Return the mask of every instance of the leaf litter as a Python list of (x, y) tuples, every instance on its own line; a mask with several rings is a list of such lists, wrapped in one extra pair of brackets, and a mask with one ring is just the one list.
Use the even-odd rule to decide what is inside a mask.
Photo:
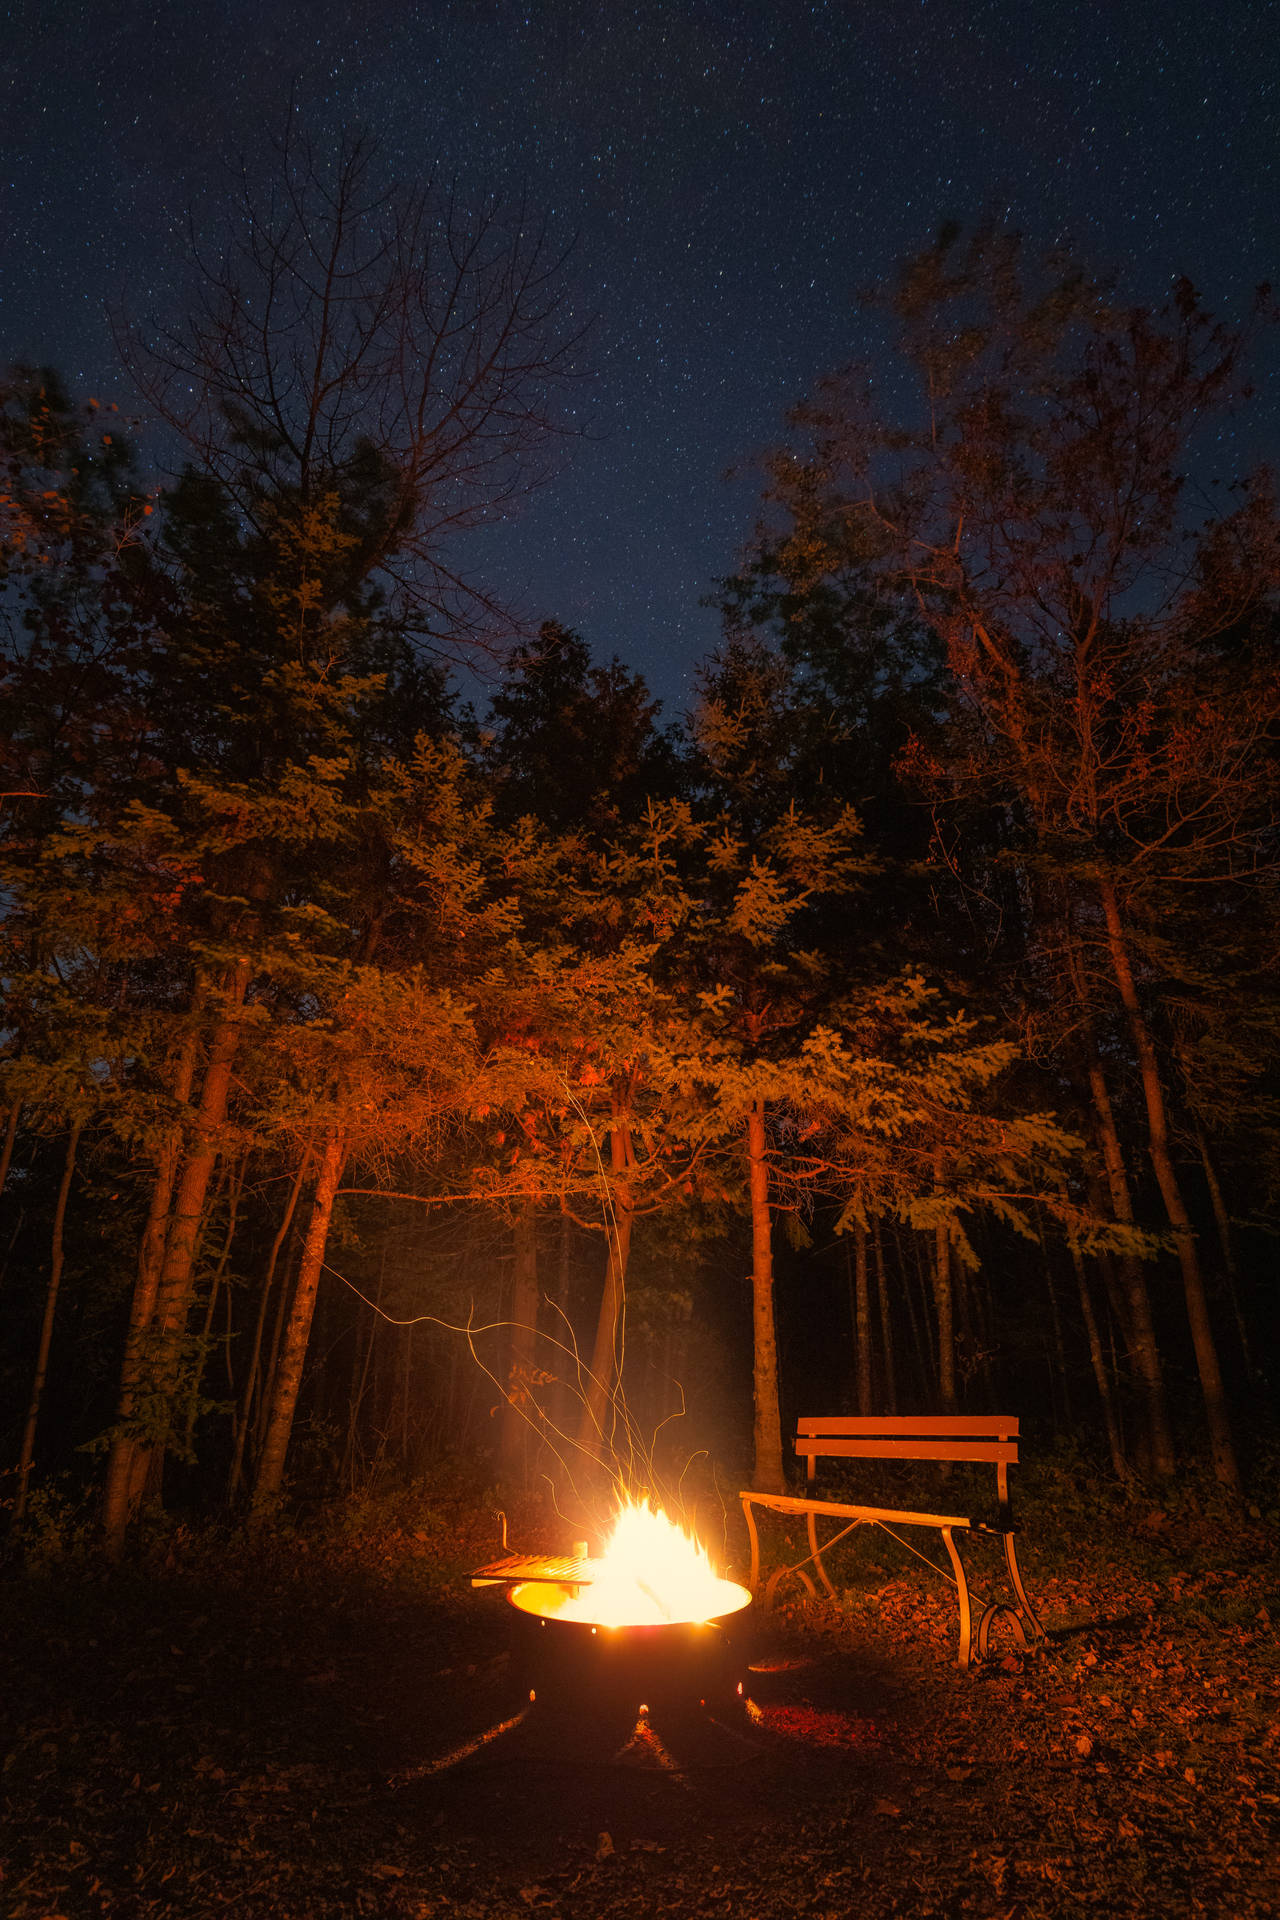
[(1238, 1565), (1133, 1566), (1085, 1550), (1061, 1573), (1027, 1541), (1023, 1553), (1050, 1638), (1033, 1656), (1006, 1649), (965, 1676), (954, 1665), (954, 1612), (925, 1575), (772, 1616), (761, 1626), (747, 1724), (668, 1767), (588, 1765), (569, 1734), (528, 1746), (499, 1603), (466, 1588), (453, 1525), (361, 1555), (357, 1542), (300, 1556), (232, 1543), (167, 1567), (8, 1582), (0, 1625), (5, 1670), (0, 1908), (14, 1920), (123, 1916), (319, 1920), (373, 1913), (394, 1920), (506, 1920), (517, 1913), (648, 1920), (650, 1916), (989, 1916), (991, 1920), (1112, 1920), (1203, 1915), (1258, 1920), (1280, 1913), (1280, 1664), (1274, 1636), (1277, 1560), (1256, 1535), (1242, 1539)]

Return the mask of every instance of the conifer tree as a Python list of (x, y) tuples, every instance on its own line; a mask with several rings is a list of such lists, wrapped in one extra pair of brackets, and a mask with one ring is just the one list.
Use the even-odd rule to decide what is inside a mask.
[(1162, 312), (1117, 307), (1077, 267), (1059, 261), (1037, 276), (1013, 237), (983, 230), (964, 245), (953, 231), (904, 268), (886, 300), (919, 390), (919, 411), (907, 420), (885, 418), (854, 375), (831, 380), (793, 418), (805, 442), (772, 462), (775, 490), (820, 542), (841, 528), (830, 564), (852, 548), (890, 609), (922, 621), (945, 649), (951, 694), (945, 732), (921, 730), (914, 771), (939, 796), (977, 800), (997, 825), (1005, 863), (1022, 865), (1024, 899), (1055, 892), (1066, 901), (1063, 936), (1082, 957), (1080, 1016), (1123, 1019), (1142, 1103), (1146, 1148), (1179, 1260), (1218, 1477), (1234, 1485), (1237, 1472), (1193, 1225), (1176, 1162), (1164, 1026), (1184, 905), (1214, 886), (1249, 889), (1274, 817), (1268, 770), (1276, 710), (1270, 645), (1278, 527), (1265, 483), (1250, 483), (1236, 505), (1192, 515), (1183, 464), (1189, 437), (1239, 393), (1245, 336), (1214, 324), (1185, 283)]

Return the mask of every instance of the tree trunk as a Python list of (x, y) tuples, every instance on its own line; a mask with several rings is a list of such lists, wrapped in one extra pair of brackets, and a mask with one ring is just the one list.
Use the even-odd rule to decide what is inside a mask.
[[(141, 1350), (147, 1349), (145, 1371), (159, 1402), (172, 1420), (181, 1383), (181, 1346), (193, 1295), (196, 1257), (209, 1183), (221, 1152), (220, 1133), (226, 1116), (241, 1025), (235, 1016), (243, 1004), (251, 973), (247, 958), (236, 962), (222, 989), (223, 1010), (212, 1035), (199, 1104), (194, 1119), (194, 1139), (177, 1182), (163, 1243), (163, 1261), (157, 1281), (140, 1266), (139, 1291), (152, 1293), (154, 1304), (149, 1317), (140, 1321), (128, 1382), (122, 1374), (121, 1423), (126, 1400), (131, 1415), (143, 1371)], [(164, 1435), (144, 1442), (122, 1431), (113, 1444), (104, 1503), (104, 1530), (108, 1552), (116, 1556), (122, 1548), (124, 1531), (144, 1484), (157, 1484), (164, 1457)], [(147, 1258), (154, 1259), (159, 1242), (160, 1220)], [(140, 1315), (144, 1303), (135, 1299), (135, 1314)]]
[[(1118, 1316), (1140, 1392), (1143, 1427), (1143, 1451), (1154, 1474), (1165, 1478), (1174, 1472), (1176, 1463), (1147, 1283), (1141, 1260), (1133, 1252), (1120, 1255), (1119, 1268), (1124, 1297), (1124, 1313)], [(1113, 1216), (1119, 1225), (1133, 1229), (1136, 1223), (1124, 1158), (1094, 1025), (1093, 1010), (1070, 917), (1070, 905), (1063, 908), (1065, 944), (1070, 975), (1080, 1018), (1080, 1043)]]
[[(1163, 1478), (1173, 1473), (1176, 1464), (1147, 1284), (1140, 1259), (1131, 1253), (1120, 1256), (1119, 1269), (1126, 1307), (1124, 1331), (1141, 1392), (1146, 1444), (1152, 1471)], [(1134, 1227), (1135, 1217), (1114, 1113), (1092, 1033), (1085, 1036), (1088, 1049), (1087, 1072), (1113, 1215), (1121, 1225)]]
[(549, 1319), (550, 1336), (558, 1344), (549, 1350), (552, 1356), (548, 1364), (555, 1369), (557, 1377), (551, 1392), (551, 1420), (557, 1433), (567, 1433), (572, 1423), (576, 1389), (567, 1375), (572, 1343), (572, 1324), (570, 1316), (572, 1265), (572, 1223), (567, 1211), (562, 1211), (559, 1217), (557, 1244), (556, 1278)]
[[(105, 1550), (111, 1558), (118, 1558), (123, 1549), (125, 1533), (132, 1515), (135, 1455), (139, 1450), (139, 1438), (131, 1431), (162, 1268), (171, 1207), (184, 1136), (184, 1123), (179, 1120), (169, 1129), (161, 1145), (141, 1244), (124, 1351), (114, 1433), (109, 1451), (104, 1488), (102, 1521)], [(181, 1109), (189, 1106), (194, 1084), (198, 1037), (194, 1017), (180, 1049), (171, 1090), (172, 1101)], [(197, 988), (196, 1003), (202, 998)]]
[(1214, 1472), (1219, 1482), (1238, 1491), (1239, 1479), (1215, 1341), (1192, 1226), (1183, 1201), (1170, 1149), (1164, 1095), (1153, 1040), (1141, 1009), (1114, 887), (1106, 878), (1099, 883), (1107, 928), (1108, 948), (1119, 993), (1127, 1014), (1137, 1054), (1147, 1115), (1150, 1155), (1178, 1252), (1192, 1337), (1206, 1410)]
[[(1035, 1211), (1037, 1240), (1039, 1244), (1050, 1312), (1057, 1380), (1060, 1385), (1064, 1423), (1068, 1430), (1073, 1426), (1067, 1353), (1057, 1288), (1049, 1249), (1044, 1232), (1041, 1211), (1037, 1203)], [(1056, 1406), (1057, 1395), (1051, 1391), (1051, 1409)], [(1053, 1422), (1055, 1434), (1059, 1429), (1055, 1412)]]
[(273, 1386), (271, 1413), (257, 1470), (253, 1503), (256, 1513), (263, 1514), (278, 1497), (281, 1488), (286, 1454), (292, 1428), (332, 1214), (345, 1154), (345, 1136), (340, 1130), (329, 1137), (321, 1154), (314, 1196), (292, 1305)]
[(586, 1383), (578, 1434), (578, 1445), (588, 1459), (599, 1461), (612, 1449), (614, 1394), (622, 1357), (619, 1350), (634, 1210), (628, 1175), (632, 1159), (629, 1129), (616, 1117), (610, 1131), (610, 1151), (612, 1174), (612, 1220), (606, 1219), (608, 1250), (604, 1288), (599, 1311), (590, 1371)]
[(867, 1250), (867, 1229), (861, 1221), (854, 1221), (854, 1314), (856, 1345), (857, 1408), (860, 1416), (869, 1416), (872, 1411), (872, 1362), (871, 1321)]
[(755, 1101), (747, 1116), (747, 1149), (753, 1256), (752, 1288), (753, 1306), (754, 1464), (752, 1486), (757, 1492), (785, 1492), (782, 1446), (773, 1275), (765, 1103)]
[(11, 1162), (16, 1135), (22, 1110), (22, 1103), (16, 1100), (9, 1109), (2, 1144), (0, 1144), (0, 1195), (3, 1194)]
[(932, 1403), (936, 1395), (936, 1343), (930, 1308), (931, 1290), (926, 1279), (922, 1246), (925, 1236), (923, 1231), (906, 1228), (910, 1265), (903, 1254), (901, 1234), (895, 1231), (911, 1344), (921, 1405)]
[(382, 1302), (385, 1290), (386, 1246), (384, 1241), (373, 1305), (367, 1314), (367, 1332), (362, 1336), (359, 1321), (355, 1329), (348, 1397), (347, 1432), (342, 1465), (342, 1477), (351, 1493), (355, 1492), (357, 1472), (357, 1454), (363, 1451), (360, 1438), (361, 1416), (368, 1389)]
[(56, 1308), (64, 1262), (64, 1230), (68, 1199), (74, 1173), (78, 1145), (84, 1123), (79, 1117), (73, 1124), (69, 1136), (52, 1226), (50, 1271), (29, 1403), (21, 1443), (12, 1525), (17, 1530), (24, 1516), (40, 1409), (47, 1372)]
[(266, 1314), (279, 1255), (290, 1229), (305, 1176), (311, 1160), (311, 1151), (309, 1147), (302, 1153), (295, 1173), (283, 1218), (272, 1243), (265, 1271), (235, 1438), (233, 1457), (227, 1488), (227, 1503), (234, 1502), (240, 1487), (247, 1436), (251, 1423), (255, 1392), (260, 1368), (262, 1340)]
[(952, 1283), (950, 1257), (949, 1230), (944, 1222), (936, 1227), (932, 1278), (938, 1346), (938, 1387), (940, 1408), (945, 1413), (955, 1412), (957, 1404)]
[(507, 1375), (501, 1437), (501, 1455), (505, 1477), (512, 1483), (526, 1484), (529, 1435), (539, 1429), (538, 1409), (531, 1390), (537, 1343), (538, 1285), (536, 1209), (531, 1201), (517, 1207), (512, 1224), (514, 1262)]
[(1107, 1368), (1098, 1325), (1087, 1283), (1083, 1259), (1074, 1241), (1069, 1246), (1088, 1341), (1091, 1363), (1102, 1406), (1112, 1467), (1118, 1479), (1128, 1479), (1128, 1466), (1125, 1456), (1111, 1379)]
[(1247, 1376), (1253, 1381), (1255, 1373), (1247, 1328), (1240, 1301), (1230, 1221), (1222, 1190), (1203, 1130), (1196, 1126), (1196, 1139), (1209, 1193), (1220, 1245), (1227, 1288)]
[(237, 1223), (239, 1206), (249, 1162), (249, 1155), (245, 1154), (241, 1159), (232, 1178), (228, 1206), (227, 1226), (218, 1260), (210, 1279), (204, 1317), (200, 1335), (200, 1362), (192, 1377), (186, 1412), (183, 1436), (183, 1451), (189, 1461), (193, 1455), (194, 1435), (199, 1411), (200, 1390), (210, 1349), (213, 1344), (211, 1330), (220, 1289), (226, 1272)]
[(883, 1377), (885, 1410), (891, 1417), (897, 1413), (897, 1396), (891, 1309), (888, 1294), (881, 1223), (877, 1217), (873, 1225), (873, 1239), (883, 1362)]

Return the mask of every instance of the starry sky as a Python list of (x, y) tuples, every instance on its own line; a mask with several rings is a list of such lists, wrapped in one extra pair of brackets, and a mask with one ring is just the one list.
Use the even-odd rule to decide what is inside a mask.
[[(440, 164), (467, 188), (527, 192), (575, 242), (574, 299), (597, 314), (590, 405), (595, 431), (559, 478), (486, 540), (483, 568), (531, 620), (554, 616), (578, 628), (600, 658), (619, 652), (679, 714), (718, 626), (700, 600), (733, 564), (755, 516), (755, 481), (725, 471), (777, 436), (784, 411), (823, 372), (867, 351), (855, 296), (930, 238), (941, 220), (995, 213), (1038, 242), (1068, 241), (1136, 299), (1159, 300), (1175, 274), (1188, 273), (1218, 313), (1240, 314), (1257, 282), (1279, 279), (1280, 7), (1268, 0), (569, 0), (23, 0), (0, 9), (0, 357), (54, 361), (82, 391), (129, 400), (114, 363), (104, 301), (163, 313), (183, 275), (186, 207), (201, 207), (229, 158), (260, 155), (291, 94), (317, 140), (344, 124), (374, 129), (394, 170), (409, 178)], [(1256, 433), (1280, 425), (1280, 372), (1263, 368)]]

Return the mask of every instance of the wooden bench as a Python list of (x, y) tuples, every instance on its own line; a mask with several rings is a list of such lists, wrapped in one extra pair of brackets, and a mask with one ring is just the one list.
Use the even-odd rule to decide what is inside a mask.
[[(996, 1470), (996, 1502), (990, 1514), (925, 1512), (752, 1491), (740, 1494), (751, 1542), (750, 1588), (755, 1592), (761, 1570), (755, 1508), (806, 1518), (810, 1553), (804, 1561), (774, 1569), (765, 1588), (766, 1605), (770, 1604), (779, 1583), (794, 1574), (815, 1599), (816, 1589), (806, 1570), (811, 1564), (831, 1599), (837, 1596), (822, 1556), (864, 1523), (879, 1526), (897, 1540), (896, 1527), (937, 1529), (951, 1559), (951, 1573), (903, 1539), (899, 1542), (956, 1585), (959, 1604), (959, 1665), (968, 1668), (973, 1650), (972, 1617), (968, 1582), (954, 1535), (959, 1532), (999, 1536), (1016, 1605), (989, 1604), (980, 1616), (977, 1634), (977, 1657), (986, 1657), (991, 1626), (1000, 1617), (1008, 1622), (1021, 1646), (1044, 1633), (1027, 1596), (1017, 1560), (1007, 1469), (1018, 1460), (1018, 1418), (994, 1416), (812, 1417), (799, 1419), (795, 1453), (805, 1460), (809, 1485), (813, 1486), (818, 1458), (992, 1463)], [(847, 1522), (830, 1540), (818, 1541), (819, 1518)]]

